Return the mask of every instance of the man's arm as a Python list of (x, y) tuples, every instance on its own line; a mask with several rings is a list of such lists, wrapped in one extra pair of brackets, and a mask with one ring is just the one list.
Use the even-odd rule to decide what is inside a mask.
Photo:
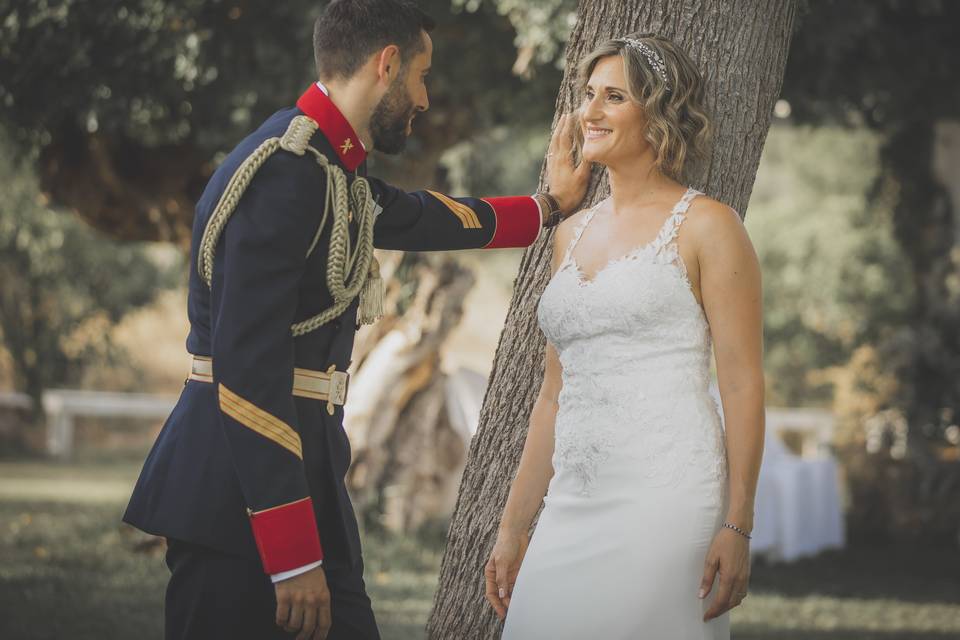
[(308, 247), (319, 223), (315, 207), (304, 206), (322, 195), (314, 180), (295, 179), (304, 161), (278, 154), (262, 166), (239, 202), (224, 231), (216, 253), (211, 295), (217, 319), (212, 329), (213, 370), (222, 426), (247, 505), (247, 511), (265, 572), (276, 575), (320, 561), (323, 556), (304, 469), (298, 419), (293, 399), (294, 345), (290, 327), (295, 318)]
[(590, 164), (586, 162), (574, 165), (572, 151), (572, 137), (576, 122), (572, 116), (562, 116), (558, 122), (547, 155), (547, 175), (551, 195), (488, 198), (452, 197), (438, 192), (425, 190), (408, 193), (374, 178), (369, 178), (375, 200), (382, 209), (374, 229), (374, 243), (377, 248), (421, 251), (459, 249), (525, 247), (534, 243), (556, 206), (564, 218), (573, 213), (584, 197), (590, 175)]
[(374, 243), (377, 248), (422, 251), (492, 248), (525, 247), (536, 241), (542, 228), (543, 213), (537, 201), (531, 196), (493, 198), (451, 197), (438, 192), (425, 190), (408, 193), (374, 178), (369, 178), (378, 206), (384, 210), (378, 216), (374, 231)]
[(276, 154), (261, 167), (245, 191), (227, 225), (216, 252), (211, 297), (217, 320), (212, 331), (213, 374), (220, 412), (219, 418), (247, 506), (247, 512), (263, 568), (276, 582), (276, 624), (289, 632), (313, 633), (317, 628), (326, 631), (330, 624), (330, 596), (321, 564), (323, 556), (316, 518), (304, 470), (300, 426), (293, 398), (294, 344), (291, 327), (296, 318), (300, 286), (305, 270), (307, 252), (320, 220), (314, 203), (325, 201), (312, 163), (286, 154)]

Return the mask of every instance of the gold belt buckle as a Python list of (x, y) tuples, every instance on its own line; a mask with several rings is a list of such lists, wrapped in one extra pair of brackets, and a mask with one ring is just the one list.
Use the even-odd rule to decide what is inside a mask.
[(344, 406), (346, 401), (349, 383), (349, 373), (342, 371), (337, 371), (335, 365), (331, 365), (327, 372), (329, 379), (327, 410), (331, 416), (334, 412), (334, 405)]

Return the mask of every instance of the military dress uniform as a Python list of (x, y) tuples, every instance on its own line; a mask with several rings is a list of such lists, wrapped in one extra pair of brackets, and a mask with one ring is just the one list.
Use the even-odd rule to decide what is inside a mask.
[[(320, 84), (312, 85), (293, 107), (277, 112), (229, 154), (210, 180), (197, 206), (193, 230), (188, 305), (190, 327), (187, 346), (193, 367), (179, 399), (147, 457), (123, 519), (143, 531), (167, 537), (171, 578), (166, 597), (167, 638), (262, 638), (287, 636), (274, 624), (275, 599), (272, 581), (323, 563), (331, 593), (333, 622), (329, 638), (359, 640), (379, 637), (362, 580), (362, 562), (357, 523), (344, 480), (352, 456), (342, 423), (348, 370), (357, 324), (358, 300), (354, 299), (338, 316), (305, 333), (291, 328), (335, 304), (328, 281), (333, 220), (323, 215), (331, 187), (317, 158), (343, 170), (349, 185), (365, 175), (365, 151), (359, 137)], [(542, 229), (540, 207), (534, 197), (461, 198), (428, 191), (408, 193), (373, 178), (366, 178), (374, 203), (373, 244), (378, 248), (416, 251), (529, 246)], [(204, 262), (203, 244), (210, 220), (243, 163), (268, 140), (284, 136), (297, 116), (317, 127), (308, 142), (319, 154), (276, 151), (253, 174)], [(350, 221), (350, 242), (360, 242), (357, 219)]]

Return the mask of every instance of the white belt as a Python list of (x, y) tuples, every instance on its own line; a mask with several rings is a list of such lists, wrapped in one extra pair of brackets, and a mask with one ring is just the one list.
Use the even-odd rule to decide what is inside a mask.
[[(319, 400), (327, 402), (327, 410), (331, 416), (334, 412), (334, 405), (343, 406), (346, 402), (349, 383), (349, 373), (342, 371), (336, 371), (336, 365), (331, 365), (326, 372), (301, 368), (294, 368), (294, 373), (292, 395), (307, 398)], [(192, 361), (190, 374), (187, 379), (209, 383), (213, 383), (213, 372), (212, 357), (191, 355)]]

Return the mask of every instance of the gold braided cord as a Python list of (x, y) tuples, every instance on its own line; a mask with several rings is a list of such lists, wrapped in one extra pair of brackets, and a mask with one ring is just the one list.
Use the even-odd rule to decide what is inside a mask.
[[(323, 154), (315, 152), (319, 164), (327, 169), (328, 183), (332, 182), (332, 190), (328, 185), (324, 217), (331, 206), (334, 213), (327, 262), (326, 284), (335, 302), (330, 308), (308, 319), (292, 325), (293, 336), (298, 336), (311, 332), (342, 314), (360, 292), (366, 283), (374, 265), (373, 255), (374, 205), (367, 180), (356, 177), (349, 190), (346, 185), (346, 176), (340, 168), (331, 164)], [(349, 231), (349, 209), (350, 205), (357, 211), (359, 220), (358, 246), (354, 252), (351, 246)]]
[[(332, 209), (333, 219), (327, 265), (326, 283), (334, 302), (332, 306), (309, 319), (293, 324), (291, 330), (294, 336), (300, 336), (313, 331), (342, 314), (357, 295), (362, 294), (361, 307), (368, 308), (362, 298), (376, 296), (370, 291), (372, 282), (379, 284), (378, 266), (373, 254), (374, 204), (368, 183), (364, 178), (356, 177), (348, 189), (345, 172), (308, 143), (319, 125), (305, 115), (294, 117), (282, 138), (268, 138), (242, 163), (229, 181), (205, 228), (201, 239), (198, 260), (198, 271), (207, 285), (211, 287), (215, 250), (222, 231), (256, 172), (271, 155), (280, 148), (302, 156), (309, 151), (324, 170), (326, 181), (324, 209), (320, 224), (307, 253), (308, 258), (314, 250)], [(357, 215), (360, 228), (357, 248), (352, 247), (349, 230), (351, 207)], [(361, 322), (373, 322), (376, 314), (362, 313)]]
[(198, 257), (198, 271), (207, 285), (211, 286), (216, 245), (227, 222), (260, 166), (279, 148), (281, 138), (269, 138), (259, 145), (257, 149), (244, 160), (230, 179), (214, 211), (209, 219), (201, 239)]

